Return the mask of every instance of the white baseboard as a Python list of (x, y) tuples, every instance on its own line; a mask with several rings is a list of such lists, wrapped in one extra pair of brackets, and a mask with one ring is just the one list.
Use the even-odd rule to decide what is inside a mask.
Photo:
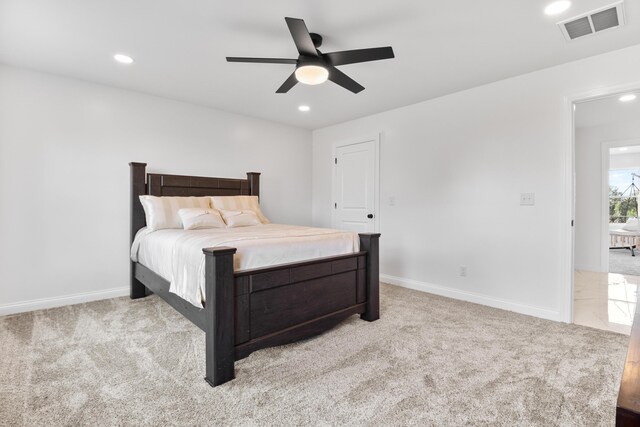
[(37, 299), (4, 305), (0, 305), (0, 316), (13, 314), (37, 310), (57, 307), (87, 302), (124, 296), (129, 295), (129, 287), (121, 287), (98, 291), (74, 294), (64, 296), (48, 298)]
[(397, 277), (384, 274), (380, 274), (380, 280), (386, 283), (407, 288), (451, 298), (484, 305), (500, 309), (506, 310), (550, 320), (561, 321), (560, 313), (559, 312), (506, 300), (496, 298), (480, 294), (468, 292), (414, 280)]

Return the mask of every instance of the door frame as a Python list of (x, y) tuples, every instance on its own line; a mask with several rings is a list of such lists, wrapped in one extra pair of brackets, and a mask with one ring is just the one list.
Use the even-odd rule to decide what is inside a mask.
[(572, 225), (575, 217), (575, 105), (580, 103), (599, 99), (632, 91), (636, 92), (640, 90), (640, 81), (618, 85), (598, 88), (579, 93), (564, 96), (565, 112), (565, 141), (562, 145), (563, 157), (563, 172), (562, 187), (564, 191), (564, 203), (561, 204), (560, 245), (562, 256), (560, 262), (560, 273), (558, 290), (559, 294), (559, 320), (568, 323), (573, 323), (573, 306), (575, 255), (574, 247), (575, 241), (575, 229)]
[(332, 143), (332, 155), (331, 159), (332, 165), (332, 190), (331, 223), (333, 228), (337, 228), (336, 219), (336, 210), (333, 204), (337, 196), (337, 168), (335, 167), (334, 160), (336, 157), (338, 148), (372, 141), (374, 146), (374, 214), (374, 232), (379, 232), (380, 224), (380, 198), (379, 194), (380, 190), (380, 143), (382, 132), (377, 132), (374, 134), (357, 137)]

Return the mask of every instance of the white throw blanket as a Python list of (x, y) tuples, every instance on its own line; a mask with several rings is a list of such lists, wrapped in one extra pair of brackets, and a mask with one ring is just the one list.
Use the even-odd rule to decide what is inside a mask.
[(331, 256), (341, 255), (359, 251), (359, 237), (357, 233), (328, 229), (275, 224), (264, 224), (255, 226), (232, 228), (221, 228), (197, 230), (168, 229), (149, 232), (144, 228), (138, 232), (131, 249), (131, 259), (144, 265), (170, 282), (170, 291), (176, 294), (198, 307), (202, 307), (205, 296), (205, 278), (204, 271), (205, 257), (201, 249), (210, 247), (229, 246), (237, 249), (234, 259), (234, 270), (238, 271)]

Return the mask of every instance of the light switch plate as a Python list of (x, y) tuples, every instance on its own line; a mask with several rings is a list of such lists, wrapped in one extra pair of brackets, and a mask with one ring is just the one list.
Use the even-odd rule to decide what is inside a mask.
[(525, 206), (534, 206), (535, 204), (535, 193), (521, 193), (520, 198), (520, 205)]

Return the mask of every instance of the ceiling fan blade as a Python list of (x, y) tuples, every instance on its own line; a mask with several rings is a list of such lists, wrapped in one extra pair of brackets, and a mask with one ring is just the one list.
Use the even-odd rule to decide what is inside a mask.
[(298, 81), (296, 77), (294, 71), (289, 77), (280, 87), (276, 92), (277, 93), (286, 93), (298, 83)]
[(283, 64), (297, 64), (297, 59), (273, 58), (261, 58), (239, 57), (226, 57), (227, 62), (232, 62), (255, 63), (260, 63)]
[(327, 67), (329, 74), (328, 79), (350, 91), (356, 94), (365, 89), (365, 88), (342, 72), (336, 68), (332, 66)]
[(317, 57), (318, 55), (314, 44), (304, 21), (301, 19), (285, 17), (285, 19), (298, 51), (300, 55)]
[(362, 49), (325, 53), (322, 55), (334, 66), (381, 60), (395, 58), (392, 47), (379, 47), (375, 48)]

